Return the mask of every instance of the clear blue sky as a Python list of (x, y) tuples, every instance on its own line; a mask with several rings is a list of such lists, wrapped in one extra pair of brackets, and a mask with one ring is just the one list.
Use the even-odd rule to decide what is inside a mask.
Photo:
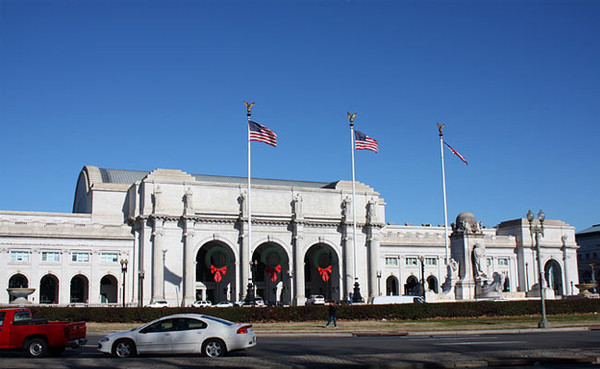
[(600, 222), (600, 179), (598, 147), (600, 107), (600, 1), (143, 1), (139, 0), (67, 1), (0, 0), (0, 120), (2, 128), (0, 210), (71, 212), (77, 176), (84, 164), (117, 169), (149, 170), (169, 167), (195, 174), (246, 176), (246, 121), (244, 100), (256, 101), (252, 119), (274, 130), (280, 139), (278, 148), (253, 142), (253, 177), (319, 181), (351, 180), (349, 125), (346, 111), (356, 112), (356, 128), (379, 141), (380, 152), (357, 151), (356, 179), (375, 188), (387, 202), (387, 222), (443, 224), (440, 152), (436, 122), (446, 122), (445, 139), (469, 160), (468, 167), (446, 150), (446, 166), (450, 223), (460, 211), (471, 211), (489, 227), (542, 208), (550, 219), (561, 219), (581, 230)]

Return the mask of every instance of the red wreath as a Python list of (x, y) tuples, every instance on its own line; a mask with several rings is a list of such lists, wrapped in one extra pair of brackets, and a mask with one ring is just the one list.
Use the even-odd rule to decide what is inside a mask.
[(267, 266), (265, 269), (266, 271), (270, 276), (270, 280), (274, 283), (277, 279), (277, 273), (281, 273), (281, 265), (277, 265), (276, 267), (272, 268)]
[(226, 275), (227, 267), (228, 266), (224, 266), (220, 268), (217, 268), (213, 265), (211, 265), (210, 270), (211, 274), (214, 274), (214, 278), (215, 282), (219, 282), (222, 280), (222, 276)]
[(329, 267), (324, 268), (318, 267), (317, 269), (322, 278), (323, 281), (326, 282), (329, 280), (329, 275), (332, 271), (332, 265), (327, 266)]

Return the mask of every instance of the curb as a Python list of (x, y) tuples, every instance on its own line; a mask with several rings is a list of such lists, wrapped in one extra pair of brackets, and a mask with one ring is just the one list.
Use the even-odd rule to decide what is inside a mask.
[(600, 326), (593, 329), (590, 327), (561, 327), (559, 328), (546, 328), (542, 329), (538, 328), (510, 329), (471, 330), (441, 331), (431, 331), (415, 332), (399, 331), (377, 332), (299, 332), (255, 332), (256, 336), (271, 337), (291, 337), (295, 336), (302, 337), (370, 337), (403, 336), (433, 336), (456, 335), (465, 335), (504, 334), (540, 333), (551, 332), (574, 332), (581, 331), (600, 330)]

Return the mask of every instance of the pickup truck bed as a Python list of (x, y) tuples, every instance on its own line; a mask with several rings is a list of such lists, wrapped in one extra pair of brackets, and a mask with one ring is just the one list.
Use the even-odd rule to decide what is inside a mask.
[(31, 357), (41, 357), (49, 354), (60, 354), (68, 347), (75, 348), (83, 346), (87, 342), (86, 335), (86, 327), (85, 322), (50, 322), (46, 319), (32, 319), (30, 309), (17, 308), (15, 309), (0, 309), (0, 349), (9, 350), (23, 350)]

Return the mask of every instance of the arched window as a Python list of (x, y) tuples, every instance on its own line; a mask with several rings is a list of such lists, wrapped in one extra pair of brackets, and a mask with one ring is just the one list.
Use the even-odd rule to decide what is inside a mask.
[(386, 295), (390, 296), (395, 295), (399, 295), (398, 285), (398, 281), (396, 277), (394, 276), (389, 276), (386, 280)]
[(40, 295), (39, 300), (41, 304), (58, 304), (58, 284), (59, 286), (58, 279), (53, 275), (47, 273), (40, 281)]
[(81, 275), (76, 275), (71, 279), (70, 292), (70, 303), (88, 303), (89, 295), (89, 287), (88, 280), (85, 276)]

